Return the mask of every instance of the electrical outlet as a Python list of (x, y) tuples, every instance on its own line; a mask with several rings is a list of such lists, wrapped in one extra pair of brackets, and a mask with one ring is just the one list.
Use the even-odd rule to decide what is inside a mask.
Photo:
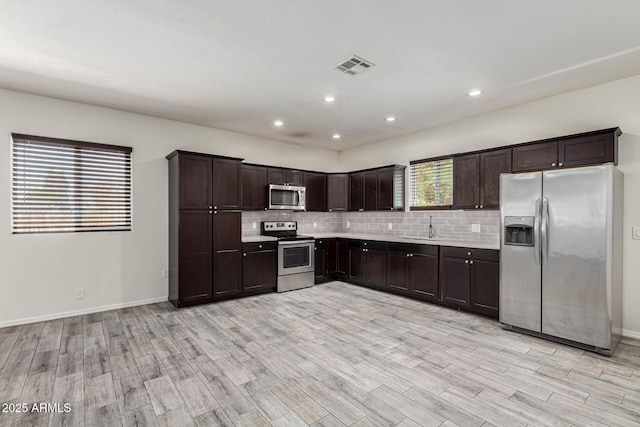
[(392, 230), (393, 227), (392, 222), (389, 222), (388, 225), (388, 229), (391, 230)]
[(163, 269), (162, 272), (162, 277), (164, 278), (168, 278), (169, 276), (169, 270), (167, 269)]
[(317, 222), (313, 222), (313, 228), (316, 228), (317, 226)]
[(479, 224), (471, 224), (471, 232), (478, 233), (482, 232), (481, 231), (481, 225)]
[(348, 228), (350, 228), (350, 223), (351, 222), (347, 221), (346, 226)]
[(636, 240), (640, 240), (640, 227), (632, 227), (632, 238)]
[(85, 298), (85, 289), (83, 288), (79, 289), (76, 289), (76, 300), (81, 300)]
[(252, 222), (252, 229), (256, 229), (257, 227), (257, 222)]

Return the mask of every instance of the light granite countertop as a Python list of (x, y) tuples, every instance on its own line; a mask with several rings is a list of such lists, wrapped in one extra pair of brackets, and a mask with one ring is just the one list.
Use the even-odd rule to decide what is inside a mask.
[(379, 241), (403, 243), (424, 244), (459, 247), (466, 247), (480, 249), (500, 250), (499, 243), (491, 244), (474, 242), (470, 242), (454, 240), (442, 240), (422, 238), (416, 238), (396, 236), (391, 235), (371, 234), (341, 233), (336, 232), (334, 233), (314, 233), (313, 235), (316, 239), (321, 238), (341, 238)]

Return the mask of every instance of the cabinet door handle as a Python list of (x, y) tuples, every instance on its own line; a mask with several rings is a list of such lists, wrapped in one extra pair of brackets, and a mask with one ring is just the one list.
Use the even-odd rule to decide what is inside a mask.
[(246, 251), (244, 254), (243, 252), (243, 256), (246, 257), (247, 255)]
[(467, 255), (470, 256), (473, 254), (469, 251), (468, 253), (467, 251)]
[(261, 250), (263, 246), (262, 245), (261, 243), (259, 246), (259, 247)]
[(485, 207), (482, 205), (480, 205), (481, 210), (483, 208)]
[(415, 256), (413, 255), (415, 254), (410, 254), (411, 257)]
[(212, 211), (209, 211), (209, 214), (212, 214)]
[(332, 212), (332, 209), (329, 209), (329, 212)]
[(471, 259), (470, 264), (473, 264), (475, 262), (472, 260)]
[(317, 247), (314, 247), (314, 250), (317, 250)]
[(556, 165), (555, 161), (554, 163), (551, 164), (552, 167), (555, 167)]
[(267, 211), (268, 209), (269, 208), (265, 207), (264, 210)]
[(410, 255), (411, 254), (406, 254), (406, 257), (409, 257)]
[(562, 166), (565, 164), (561, 162), (557, 165)]
[(475, 205), (476, 210), (479, 206), (477, 205)]
[(211, 205), (210, 204), (208, 208), (211, 209), (214, 207)]
[(468, 264), (469, 262), (469, 260), (465, 260), (465, 263)]

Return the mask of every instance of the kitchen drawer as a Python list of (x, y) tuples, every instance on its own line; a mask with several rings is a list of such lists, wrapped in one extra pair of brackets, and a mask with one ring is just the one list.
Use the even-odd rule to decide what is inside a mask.
[(438, 255), (438, 245), (417, 244), (405, 243), (401, 243), (391, 242), (386, 245), (389, 251), (397, 252), (410, 253), (430, 255)]
[(318, 248), (323, 249), (327, 247), (327, 239), (316, 239), (315, 242), (315, 247)]
[(349, 240), (349, 247), (352, 247), (375, 250), (386, 250), (387, 245), (386, 242), (375, 241), (361, 240)]
[(243, 252), (252, 252), (272, 250), (277, 250), (277, 241), (266, 241), (264, 242), (248, 242), (242, 244)]
[(497, 250), (466, 248), (457, 247), (441, 246), (441, 252), (442, 256), (446, 257), (450, 257), (463, 258), (487, 261), (499, 262), (499, 251)]

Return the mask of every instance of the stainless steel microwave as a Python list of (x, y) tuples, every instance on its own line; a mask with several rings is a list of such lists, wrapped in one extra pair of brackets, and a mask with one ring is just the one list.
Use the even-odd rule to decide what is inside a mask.
[(268, 208), (271, 210), (292, 210), (305, 211), (305, 197), (306, 187), (270, 184), (268, 187)]

